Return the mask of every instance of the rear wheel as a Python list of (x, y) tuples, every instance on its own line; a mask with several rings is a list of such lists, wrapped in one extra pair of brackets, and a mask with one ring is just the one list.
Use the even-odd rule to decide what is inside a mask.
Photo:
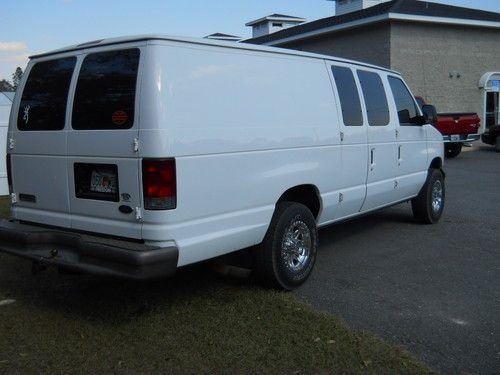
[(462, 143), (447, 143), (449, 144), (445, 144), (445, 156), (448, 158), (452, 158), (456, 157), (461, 153), (462, 149)]
[(268, 286), (284, 290), (292, 290), (303, 284), (310, 275), (315, 263), (317, 251), (317, 231), (315, 219), (310, 210), (304, 205), (293, 202), (281, 202), (277, 206), (267, 233), (262, 243), (256, 250), (256, 272), (259, 279)]
[(426, 224), (433, 224), (439, 221), (443, 212), (445, 204), (445, 186), (443, 173), (438, 169), (431, 169), (425, 184), (422, 188), (418, 196), (412, 200), (412, 210), (415, 217), (419, 222)]
[(495, 144), (495, 150), (498, 152), (500, 152), (500, 135), (496, 137)]

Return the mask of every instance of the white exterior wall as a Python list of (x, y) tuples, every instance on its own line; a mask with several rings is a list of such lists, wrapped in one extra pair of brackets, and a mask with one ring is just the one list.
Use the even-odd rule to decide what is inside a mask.
[(8, 125), (11, 107), (11, 103), (9, 99), (0, 93), (0, 195), (8, 195), (8, 186), (6, 170), (6, 145)]
[(259, 23), (261, 24), (254, 25), (252, 29), (253, 31), (253, 38), (259, 37), (264, 35), (268, 35), (269, 33), (269, 23)]
[(341, 2), (341, 0), (337, 0), (336, 5), (336, 15), (340, 15), (356, 11), (363, 9), (386, 2), (391, 0), (348, 0), (344, 3)]
[[(253, 26), (253, 36), (254, 38), (269, 34), (299, 25), (302, 22), (290, 22), (275, 20), (269, 20)], [(278, 23), (283, 25), (281, 27), (273, 26), (274, 23)]]

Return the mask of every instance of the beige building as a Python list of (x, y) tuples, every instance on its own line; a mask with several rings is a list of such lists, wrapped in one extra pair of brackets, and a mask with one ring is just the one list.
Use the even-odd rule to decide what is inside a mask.
[(380, 65), (401, 72), (417, 95), (423, 96), (430, 103), (435, 104), (439, 112), (477, 112), (483, 120), (483, 127), (499, 123), (500, 104), (499, 100), (500, 80), (500, 13), (489, 12), (415, 0), (337, 0), (337, 16), (321, 19), (244, 41), (248, 43), (268, 45), (338, 56)]

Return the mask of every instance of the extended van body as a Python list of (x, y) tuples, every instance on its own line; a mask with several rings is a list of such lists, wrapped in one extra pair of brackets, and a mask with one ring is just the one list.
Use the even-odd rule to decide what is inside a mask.
[(398, 72), (342, 59), (287, 50), (233, 43), (157, 36), (141, 36), (91, 42), (32, 57), (18, 89), (10, 119), (7, 146), (12, 219), (0, 225), (0, 250), (43, 264), (106, 275), (140, 279), (166, 276), (183, 266), (255, 246), (256, 272), (260, 278), (280, 288), (291, 289), (305, 282), (316, 259), (317, 228), (411, 199), (414, 215), (422, 222), (435, 223), (442, 214), (445, 199), (442, 136), (430, 125), (436, 112), (430, 105), (421, 110)]

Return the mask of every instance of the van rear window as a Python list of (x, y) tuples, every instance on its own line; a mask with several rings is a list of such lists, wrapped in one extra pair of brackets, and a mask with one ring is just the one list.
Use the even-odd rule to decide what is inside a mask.
[(332, 66), (332, 70), (340, 101), (342, 112), (344, 125), (349, 126), (363, 126), (363, 118), (359, 95), (354, 76), (351, 69), (338, 66)]
[(136, 86), (140, 53), (139, 49), (121, 50), (89, 54), (83, 61), (76, 88), (72, 117), (72, 128), (80, 130), (109, 129), (130, 129), (133, 125), (134, 119)]
[(357, 74), (361, 84), (367, 112), (368, 120), (370, 126), (384, 126), (388, 125), (390, 121), (390, 117), (387, 99), (381, 77), (376, 73), (366, 71), (358, 70)]
[(30, 72), (22, 95), (18, 114), (17, 123), (18, 129), (22, 131), (39, 131), (62, 130), (65, 125), (65, 119), (67, 100), (71, 79), (76, 62), (76, 57), (64, 58), (36, 63), (32, 68)]

